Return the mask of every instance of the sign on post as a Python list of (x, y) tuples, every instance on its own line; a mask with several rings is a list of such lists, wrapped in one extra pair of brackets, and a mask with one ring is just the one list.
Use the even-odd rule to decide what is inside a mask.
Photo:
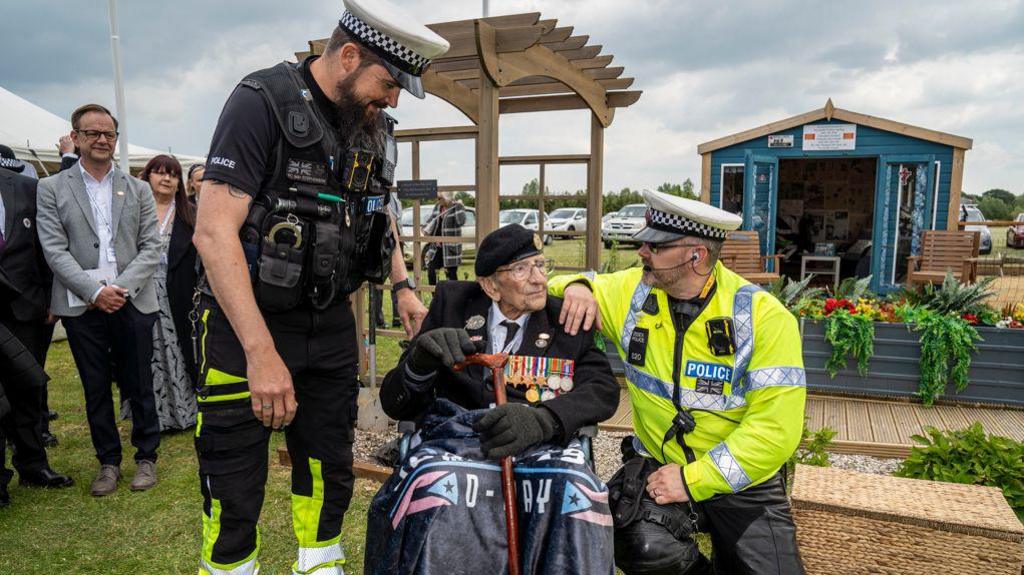
[(438, 193), (438, 187), (436, 178), (431, 180), (407, 180), (399, 181), (396, 183), (399, 200), (436, 200)]

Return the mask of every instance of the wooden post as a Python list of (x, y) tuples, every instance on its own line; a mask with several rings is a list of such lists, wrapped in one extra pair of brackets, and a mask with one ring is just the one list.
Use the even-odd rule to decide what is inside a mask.
[(601, 226), (603, 195), (603, 166), (604, 126), (594, 113), (591, 113), (590, 154), (590, 159), (588, 163), (587, 188), (587, 218), (586, 255), (585, 268), (592, 270), (600, 270), (601, 240)]
[(962, 188), (964, 164), (965, 150), (961, 148), (954, 148), (952, 156), (951, 177), (949, 193), (949, 198), (947, 222), (947, 230), (954, 231), (959, 229), (958, 225), (960, 216), (960, 205)]
[[(700, 188), (700, 198), (702, 202), (711, 204), (711, 180), (712, 158), (712, 152), (702, 153), (702, 164)], [(722, 192), (723, 183), (720, 182), (720, 195)]]
[[(413, 240), (413, 265), (412, 274), (415, 282), (418, 286), (421, 280), (422, 267), (421, 262), (422, 242), (418, 240)], [(420, 179), (420, 140), (414, 139), (411, 143), (412, 180), (416, 180)], [(416, 198), (413, 202), (413, 237), (419, 237), (423, 234), (420, 225), (421, 219), (421, 201)]]
[(498, 228), (498, 216), (500, 187), (499, 144), (499, 89), (483, 71), (480, 76), (478, 133), (476, 141), (477, 234), (480, 239)]

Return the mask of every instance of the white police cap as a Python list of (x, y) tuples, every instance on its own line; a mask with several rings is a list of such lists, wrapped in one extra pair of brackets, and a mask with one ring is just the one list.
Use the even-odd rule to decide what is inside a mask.
[(725, 211), (702, 202), (658, 192), (644, 190), (643, 195), (648, 207), (645, 217), (647, 226), (633, 235), (633, 239), (641, 242), (662, 243), (670, 241), (686, 236), (692, 236), (724, 240), (729, 232), (737, 229), (742, 223), (742, 218), (735, 214)]
[(353, 37), (380, 57), (384, 65), (399, 84), (419, 99), (425, 97), (420, 77), (429, 65), (431, 60), (444, 54), (451, 47), (446, 40), (416, 20), (405, 11), (386, 0), (344, 0), (345, 11), (338, 24)]

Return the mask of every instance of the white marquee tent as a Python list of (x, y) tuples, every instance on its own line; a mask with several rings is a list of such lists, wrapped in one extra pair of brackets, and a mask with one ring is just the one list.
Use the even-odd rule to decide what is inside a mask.
[[(5, 89), (0, 86), (0, 143), (11, 147), (19, 159), (33, 164), (40, 177), (54, 172), (59, 168), (60, 158), (56, 146), (60, 136), (70, 133), (71, 129), (70, 121), (59, 117)], [(130, 166), (134, 172), (139, 170), (155, 155), (167, 153), (163, 151), (129, 144)], [(206, 161), (201, 157), (173, 154), (183, 165), (186, 170), (189, 164)]]

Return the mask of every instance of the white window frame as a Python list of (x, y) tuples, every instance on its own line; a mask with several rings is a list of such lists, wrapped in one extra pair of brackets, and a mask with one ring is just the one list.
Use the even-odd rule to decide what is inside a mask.
[(722, 163), (720, 166), (719, 191), (719, 201), (718, 208), (723, 210), (724, 200), (724, 173), (726, 167), (739, 167), (744, 168), (744, 179), (745, 177), (745, 163)]

